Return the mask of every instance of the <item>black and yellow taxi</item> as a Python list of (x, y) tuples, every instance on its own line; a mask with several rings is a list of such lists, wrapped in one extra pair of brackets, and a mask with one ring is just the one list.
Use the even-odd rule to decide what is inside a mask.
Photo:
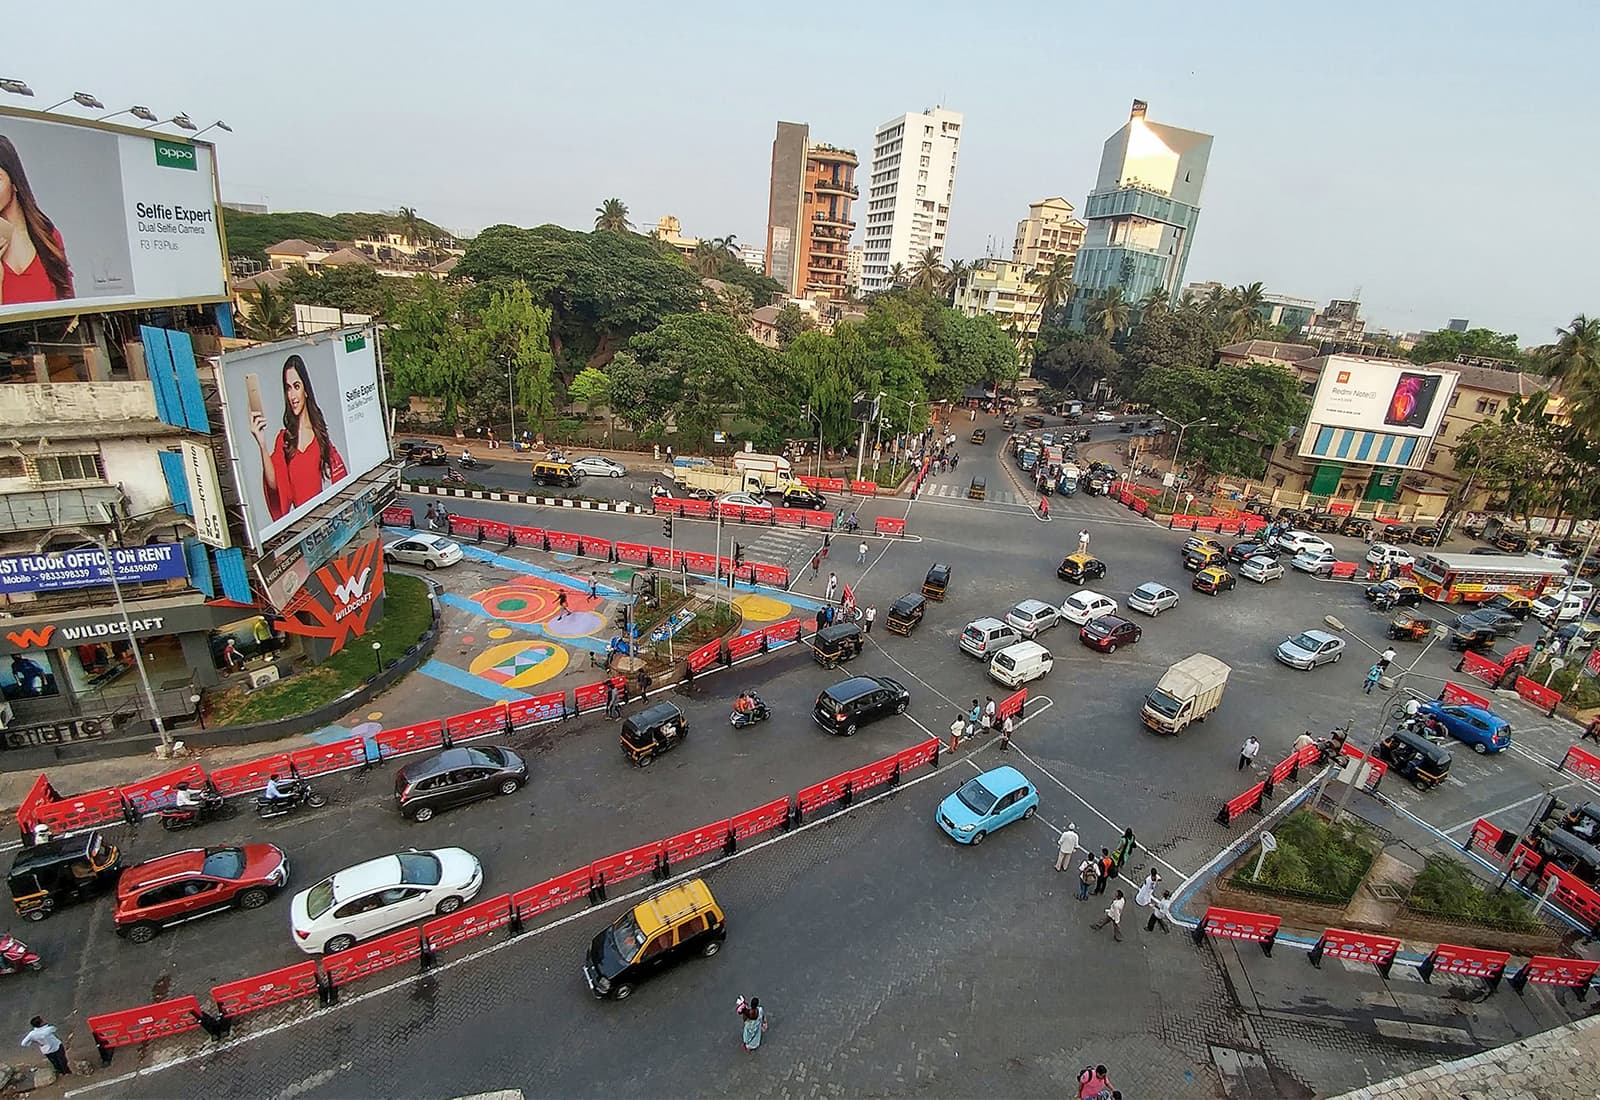
[(986, 429), (980, 427), (973, 430), (969, 438), (969, 442), (974, 445), (981, 445), (985, 443), (986, 439)]
[(17, 914), (30, 921), (43, 920), (61, 906), (92, 898), (115, 887), (122, 870), (121, 854), (116, 845), (106, 840), (99, 831), (90, 831), (71, 836), (46, 840), (21, 849), (15, 857), (8, 877), (8, 884)]
[(890, 607), (887, 620), (887, 627), (890, 632), (909, 637), (912, 632), (924, 619), (928, 600), (920, 594), (908, 593), (900, 598)]
[(1514, 616), (1520, 620), (1526, 620), (1532, 612), (1533, 600), (1526, 596), (1509, 592), (1500, 592), (1478, 606), (1500, 611)]
[(1190, 585), (1194, 590), (1214, 596), (1218, 595), (1223, 591), (1234, 589), (1236, 585), (1236, 577), (1218, 564), (1199, 569)]
[(1429, 740), (1419, 733), (1401, 728), (1395, 730), (1379, 743), (1376, 755), (1400, 776), (1410, 780), (1417, 790), (1426, 790), (1443, 782), (1449, 775), (1452, 763), (1452, 755), (1449, 750)]
[(1182, 553), (1182, 563), (1185, 570), (1198, 571), (1211, 567), (1225, 565), (1227, 559), (1226, 553), (1220, 546), (1213, 544), (1203, 544), (1190, 548), (1186, 548)]
[(622, 724), (620, 732), (621, 748), (626, 758), (637, 767), (646, 767), (660, 754), (677, 747), (685, 740), (688, 730), (688, 721), (682, 710), (671, 702), (660, 702), (629, 716)]
[(786, 508), (809, 509), (815, 510), (825, 508), (826, 504), (825, 498), (813, 489), (802, 484), (792, 484), (785, 488), (782, 495), (782, 506)]
[(573, 487), (578, 484), (579, 477), (571, 463), (561, 461), (543, 460), (533, 463), (531, 478), (532, 484), (546, 486)]
[(929, 569), (925, 577), (921, 590), (922, 594), (928, 598), (940, 601), (944, 601), (951, 578), (951, 568), (949, 564), (935, 562)]
[(1059, 579), (1080, 585), (1094, 579), (1104, 578), (1107, 572), (1105, 564), (1099, 559), (1087, 553), (1074, 553), (1065, 557), (1057, 568), (1057, 575)]
[(594, 996), (622, 1001), (631, 995), (638, 983), (692, 955), (715, 956), (726, 937), (725, 914), (704, 881), (697, 878), (650, 895), (600, 932), (591, 941), (581, 970)]

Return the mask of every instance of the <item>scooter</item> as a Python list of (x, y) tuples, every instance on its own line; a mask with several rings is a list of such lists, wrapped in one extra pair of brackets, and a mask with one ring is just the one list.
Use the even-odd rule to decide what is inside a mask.
[(444, 483), (465, 486), (466, 480), (459, 470), (452, 468), (446, 468), (443, 475)]
[(263, 795), (257, 798), (255, 804), (258, 817), (264, 820), (290, 813), (305, 805), (316, 809), (326, 805), (326, 797), (314, 791), (307, 782), (297, 781), (291, 784), (286, 782), (279, 787), (285, 797), (277, 800), (269, 799)]
[(162, 828), (172, 831), (190, 827), (209, 821), (230, 818), (238, 811), (220, 795), (210, 791), (201, 793), (201, 803), (197, 806), (180, 807), (175, 805), (164, 807), (158, 812)]
[(0, 975), (15, 973), (25, 968), (35, 971), (42, 970), (42, 961), (40, 956), (29, 948), (26, 944), (9, 933), (2, 933), (0, 937)]
[(758, 694), (751, 692), (750, 696), (754, 704), (749, 712), (731, 711), (730, 722), (733, 728), (745, 728), (767, 720), (770, 716), (770, 711), (767, 705)]
[(481, 464), (475, 457), (469, 454), (466, 454), (460, 457), (459, 462), (461, 469), (465, 470), (469, 469), (474, 470), (480, 468)]

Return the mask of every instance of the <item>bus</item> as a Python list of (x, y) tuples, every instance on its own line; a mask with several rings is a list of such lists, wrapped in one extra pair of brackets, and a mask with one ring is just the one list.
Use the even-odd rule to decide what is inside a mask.
[(1433, 601), (1446, 604), (1485, 601), (1500, 593), (1508, 593), (1534, 599), (1566, 578), (1566, 572), (1559, 562), (1519, 555), (1433, 553), (1422, 555), (1411, 568), (1424, 596)]

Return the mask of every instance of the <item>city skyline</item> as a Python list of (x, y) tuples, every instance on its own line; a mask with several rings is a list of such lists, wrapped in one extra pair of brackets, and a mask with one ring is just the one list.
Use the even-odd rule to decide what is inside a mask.
[[(1580, 218), (1530, 249), (1500, 213), (1538, 175), (1543, 200), (1581, 209), (1600, 154), (1569, 129), (1597, 100), (1583, 60), (1596, 36), (1593, 13), (1568, 13), (1565, 34), (1549, 35), (1532, 22), (1487, 25), (1488, 5), (1466, 4), (1442, 22), (1427, 12), (1357, 3), (1335, 26), (1238, 13), (1227, 19), (1182, 5), (1163, 5), (1145, 24), (1137, 65), (1095, 49), (1073, 49), (1070, 82), (1049, 66), (1019, 66), (1001, 81), (987, 67), (1013, 57), (1016, 19), (1027, 19), (1032, 41), (1075, 41), (1077, 22), (1050, 7), (1014, 8), (1014, 20), (985, 20), (954, 8), (896, 39), (905, 7), (861, 11), (850, 28), (857, 42), (894, 43), (883, 65), (863, 66), (826, 52), (807, 59), (807, 81), (754, 82), (718, 95), (658, 44), (677, 36), (736, 61), (767, 53), (770, 33), (759, 13), (711, 3), (662, 11), (626, 5), (616, 17), (631, 33), (606, 43), (608, 79), (583, 51), (539, 44), (601, 42), (601, 19), (584, 11), (529, 12), (508, 4), (486, 3), (434, 28), (422, 58), (406, 20), (376, 20), (371, 10), (287, 3), (266, 23), (206, 5), (176, 4), (170, 18), (185, 29), (183, 64), (148, 67), (119, 47), (148, 31), (136, 10), (90, 2), (98, 35), (45, 34), (8, 75), (31, 83), (38, 98), (0, 97), (9, 107), (41, 107), (84, 89), (114, 109), (145, 102), (165, 118), (184, 110), (200, 125), (226, 118), (235, 133), (215, 132), (225, 197), (326, 212), (414, 207), (431, 220), (468, 233), (499, 222), (587, 226), (605, 197), (622, 197), (640, 229), (671, 213), (696, 237), (735, 233), (744, 244), (764, 239), (773, 126), (780, 119), (806, 119), (814, 132), (869, 159), (873, 129), (882, 119), (942, 102), (966, 116), (959, 185), (950, 221), (946, 258), (979, 259), (991, 238), (1002, 256), (1018, 211), (1041, 195), (1061, 195), (1080, 208), (1093, 184), (1102, 143), (1136, 97), (1151, 102), (1161, 121), (1217, 135), (1199, 233), (1185, 279), (1262, 283), (1275, 292), (1325, 301), (1358, 293), (1371, 323), (1398, 331), (1441, 328), (1454, 316), (1518, 335), (1525, 345), (1549, 342), (1555, 328), (1587, 309), (1585, 260), (1600, 244), (1600, 226)], [(302, 54), (320, 78), (232, 79), (243, 40), (260, 56)], [(904, 62), (957, 55), (984, 63), (935, 65), (925, 77)], [(1540, 281), (1490, 280), (1488, 272), (1534, 265)], [(328, 65), (344, 41), (355, 64)], [(304, 26), (316, 25), (318, 48), (305, 47)]]

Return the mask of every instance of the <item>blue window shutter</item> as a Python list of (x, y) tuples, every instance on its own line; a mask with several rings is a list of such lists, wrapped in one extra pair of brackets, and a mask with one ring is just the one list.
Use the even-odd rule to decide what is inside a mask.
[(197, 433), (209, 434), (210, 427), (199, 382), (193, 345), (189, 332), (169, 330), (167, 336), (172, 362), (186, 426)]
[(173, 371), (171, 350), (167, 340), (165, 330), (149, 326), (141, 326), (140, 331), (145, 353), (146, 369), (153, 387), (159, 417), (162, 422), (180, 427), (185, 426), (182, 410), (182, 405)]
[(163, 450), (157, 452), (173, 505), (180, 514), (191, 515), (192, 511), (184, 461), (181, 453)]
[(182, 539), (190, 583), (209, 598), (214, 598), (215, 593), (207, 547), (193, 536)]
[(217, 551), (215, 555), (224, 595), (227, 599), (239, 603), (247, 604), (254, 603), (241, 548), (236, 547)]

